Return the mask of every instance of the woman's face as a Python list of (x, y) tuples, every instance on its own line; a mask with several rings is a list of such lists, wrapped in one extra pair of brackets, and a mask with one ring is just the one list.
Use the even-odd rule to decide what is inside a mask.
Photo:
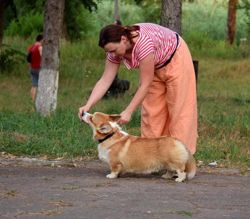
[(109, 52), (113, 55), (115, 56), (122, 57), (125, 55), (127, 50), (128, 50), (129, 46), (128, 41), (126, 37), (122, 36), (121, 39), (121, 41), (116, 43), (112, 42), (108, 43), (104, 46), (104, 50), (107, 52)]

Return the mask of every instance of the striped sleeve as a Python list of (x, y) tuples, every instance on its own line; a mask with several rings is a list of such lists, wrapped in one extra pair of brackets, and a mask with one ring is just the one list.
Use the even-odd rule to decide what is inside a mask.
[(120, 64), (121, 60), (119, 57), (115, 56), (114, 57), (111, 53), (107, 52), (106, 55), (108, 60), (113, 63), (118, 64)]
[(141, 61), (142, 60), (151, 53), (155, 53), (155, 48), (153, 42), (149, 37), (143, 36), (137, 46), (137, 53), (138, 61)]

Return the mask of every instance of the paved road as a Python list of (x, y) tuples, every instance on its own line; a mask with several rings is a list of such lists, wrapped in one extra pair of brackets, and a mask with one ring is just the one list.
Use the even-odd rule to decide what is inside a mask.
[(102, 163), (98, 161), (82, 161), (80, 165), (72, 165), (68, 163), (34, 163), (29, 160), (29, 162), (13, 163), (0, 159), (0, 219), (13, 218), (41, 218), (76, 219), (80, 218), (93, 219), (177, 219), (187, 218), (218, 219), (250, 219), (250, 178), (249, 174), (241, 175), (236, 170), (218, 169), (199, 169), (197, 176), (191, 181), (183, 183), (176, 183), (172, 181), (163, 179), (158, 175), (144, 176), (126, 175), (118, 179), (106, 179), (105, 176), (108, 172), (108, 168)]

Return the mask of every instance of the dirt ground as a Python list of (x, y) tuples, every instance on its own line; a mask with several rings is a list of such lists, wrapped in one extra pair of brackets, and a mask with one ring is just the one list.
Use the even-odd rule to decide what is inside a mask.
[(22, 158), (0, 157), (0, 219), (13, 218), (42, 218), (75, 219), (81, 218), (92, 219), (134, 219), (177, 219), (186, 218), (219, 219), (237, 219), (250, 218), (250, 175), (248, 171), (243, 175), (236, 169), (227, 169), (215, 167), (200, 167), (196, 177), (192, 180), (182, 183), (177, 183), (172, 180), (163, 179), (157, 174), (147, 176), (137, 175), (125, 175), (117, 179), (106, 179), (105, 176), (109, 171), (107, 165), (97, 160), (80, 160), (76, 161), (54, 160), (52, 161), (34, 158)]

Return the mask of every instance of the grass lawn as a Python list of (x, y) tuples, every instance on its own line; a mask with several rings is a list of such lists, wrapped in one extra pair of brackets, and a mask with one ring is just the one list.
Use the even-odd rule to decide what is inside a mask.
[[(45, 118), (38, 115), (35, 111), (29, 95), (30, 83), (27, 64), (23, 64), (13, 72), (0, 75), (0, 150), (17, 155), (30, 155), (35, 156), (46, 155), (50, 157), (70, 157), (83, 156), (96, 157), (96, 143), (92, 139), (92, 132), (88, 126), (80, 122), (77, 116), (78, 108), (87, 98), (93, 85), (100, 75), (102, 71), (104, 63), (103, 59), (93, 60), (82, 59), (74, 60), (68, 59), (62, 55), (60, 73), (57, 110), (52, 116)], [(199, 58), (199, 74), (197, 86), (198, 92), (199, 127), (199, 136), (196, 159), (207, 163), (215, 161), (224, 166), (235, 166), (245, 169), (250, 167), (250, 71), (250, 58), (238, 59)], [(119, 113), (128, 104), (136, 89), (138, 78), (137, 72), (130, 72), (122, 68), (118, 77), (129, 80), (131, 84), (130, 90), (123, 96), (113, 99), (106, 99), (100, 102), (93, 110), (109, 113)], [(134, 114), (131, 122), (123, 127), (130, 134), (140, 135), (140, 113), (138, 109)]]

